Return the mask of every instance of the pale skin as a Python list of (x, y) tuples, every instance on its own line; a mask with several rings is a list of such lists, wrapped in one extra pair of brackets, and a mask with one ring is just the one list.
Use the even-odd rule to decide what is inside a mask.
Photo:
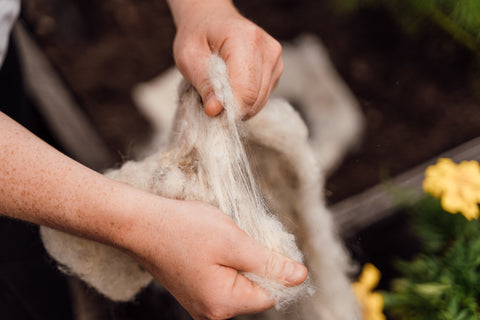
[(190, 81), (200, 94), (205, 106), (205, 111), (209, 116), (214, 116), (221, 112), (223, 108), (214, 95), (208, 78), (207, 65), (208, 57), (213, 53), (217, 53), (226, 63), (232, 88), (237, 99), (240, 103), (245, 118), (251, 117), (261, 110), (278, 81), (283, 70), (283, 61), (281, 57), (281, 45), (266, 32), (238, 13), (232, 4), (230, 0), (168, 0), (177, 29), (174, 45), (174, 55), (177, 66), (186, 79)]
[[(174, 200), (160, 197), (112, 180), (74, 161), (42, 141), (4, 114), (0, 112), (0, 212), (15, 218), (55, 228), (117, 247), (131, 255), (151, 272), (155, 279), (165, 286), (195, 319), (224, 319), (243, 314), (257, 313), (273, 306), (273, 302), (264, 291), (242, 276), (239, 271), (251, 272), (280, 281), (290, 286), (298, 285), (306, 279), (307, 271), (304, 266), (280, 255), (271, 253), (237, 227), (229, 217), (216, 208), (205, 203)], [(231, 2), (226, 0), (178, 1), (171, 0), (169, 4), (178, 30), (174, 46), (175, 59), (181, 71), (199, 91), (206, 106), (205, 112), (213, 117), (223, 110), (212, 94), (206, 69), (206, 59), (214, 51), (226, 60), (233, 89), (246, 118), (253, 116), (262, 108), (280, 76), (283, 67), (278, 43), (261, 29), (238, 14)]]

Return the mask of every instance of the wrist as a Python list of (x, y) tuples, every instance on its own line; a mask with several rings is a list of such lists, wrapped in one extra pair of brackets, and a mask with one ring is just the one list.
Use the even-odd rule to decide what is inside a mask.
[[(94, 213), (94, 223), (98, 227), (92, 226), (88, 227), (86, 231), (98, 230), (98, 233), (86, 235), (88, 237), (115, 247), (124, 251), (131, 252), (136, 251), (136, 246), (142, 237), (147, 237), (153, 227), (151, 222), (154, 214), (158, 220), (157, 222), (161, 221), (165, 205), (161, 202), (165, 199), (152, 194), (125, 184), (105, 177), (104, 185), (105, 191), (102, 196), (98, 196), (94, 201), (83, 203), (79, 211), (87, 214)], [(159, 223), (154, 227), (159, 229)]]
[(165, 243), (168, 246), (167, 240), (164, 239), (168, 232), (168, 228), (172, 228), (171, 219), (170, 217), (175, 214), (175, 209), (180, 201), (170, 199), (158, 196), (122, 183), (118, 183), (119, 185), (114, 198), (113, 203), (105, 213), (105, 228), (102, 235), (107, 243), (125, 252), (141, 262), (150, 261), (152, 255), (164, 256)]
[(174, 22), (177, 28), (177, 30), (195, 20), (195, 17), (208, 15), (220, 10), (224, 13), (232, 12), (233, 13), (238, 13), (232, 1), (233, 0), (166, 0), (170, 8)]

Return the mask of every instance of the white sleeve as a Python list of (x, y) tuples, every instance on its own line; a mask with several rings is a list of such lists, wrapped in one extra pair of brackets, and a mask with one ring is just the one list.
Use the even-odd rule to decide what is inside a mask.
[(13, 26), (13, 25), (17, 18), (20, 10), (20, 0), (0, 0), (0, 68), (4, 61), (8, 46), (9, 39), (9, 35)]

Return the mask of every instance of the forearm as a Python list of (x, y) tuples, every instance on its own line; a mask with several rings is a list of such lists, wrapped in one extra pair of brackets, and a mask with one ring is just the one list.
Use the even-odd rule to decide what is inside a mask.
[(146, 206), (154, 198), (156, 202), (162, 200), (141, 191), (111, 180), (96, 172), (87, 168), (62, 154), (39, 139), (2, 113), (0, 113), (0, 213), (9, 216), (34, 223), (48, 226), (106, 243), (117, 245), (121, 240), (118, 234), (127, 234), (133, 220), (132, 213), (138, 212), (143, 203), (138, 199), (144, 197)]
[(262, 109), (275, 86), (283, 70), (283, 62), (281, 58), (281, 45), (262, 29), (241, 15), (234, 6), (231, 0), (167, 0), (173, 16), (177, 31), (173, 47), (175, 61), (178, 68), (183, 75), (195, 88), (201, 96), (205, 109), (205, 113), (210, 116), (218, 115), (224, 108), (215, 96), (208, 73), (208, 61), (213, 52), (217, 54), (226, 62), (231, 87), (240, 107), (240, 112), (245, 119), (253, 116)]
[(293, 261), (270, 252), (237, 227), (232, 220), (218, 209), (204, 203), (173, 200), (160, 197), (112, 180), (81, 165), (52, 148), (2, 113), (0, 113), (0, 213), (16, 218), (55, 228), (117, 247), (127, 252), (138, 261), (179, 300), (195, 319), (220, 318), (229, 318), (236, 315), (262, 311), (273, 306), (273, 302), (264, 291), (239, 274), (237, 270), (255, 273), (263, 277), (276, 279), (288, 285), (296, 285), (304, 281), (307, 275), (306, 268)]

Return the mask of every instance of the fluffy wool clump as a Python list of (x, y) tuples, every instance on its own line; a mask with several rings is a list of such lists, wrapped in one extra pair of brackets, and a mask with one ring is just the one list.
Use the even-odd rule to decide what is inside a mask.
[[(327, 208), (324, 197), (324, 180), (326, 175), (337, 166), (347, 151), (354, 147), (361, 137), (363, 118), (356, 100), (335, 70), (321, 41), (312, 35), (304, 35), (287, 44), (283, 43), (282, 57), (285, 63), (285, 69), (277, 88), (265, 106), (256, 116), (241, 124), (247, 147), (251, 166), (257, 183), (269, 207), (281, 221), (296, 237), (296, 242), (301, 249), (315, 292), (313, 296), (300, 299), (283, 312), (270, 310), (259, 316), (243, 317), (239, 319), (289, 320), (293, 319), (321, 319), (350, 320), (362, 318), (357, 302), (351, 291), (349, 275), (355, 268), (336, 232), (331, 213)], [(165, 146), (174, 123), (179, 124), (179, 112), (175, 121), (171, 106), (175, 100), (172, 94), (173, 88), (183, 79), (178, 70), (172, 68), (158, 77), (140, 85), (134, 91), (134, 99), (144, 115), (151, 120), (156, 133), (153, 138), (143, 150), (143, 154), (150, 154), (160, 146)], [(285, 99), (296, 102), (294, 109)]]
[[(303, 256), (295, 242), (295, 237), (286, 231), (283, 225), (269, 210), (256, 184), (244, 146), (244, 137), (245, 129), (240, 117), (239, 108), (229, 84), (225, 62), (215, 55), (210, 58), (209, 71), (216, 96), (225, 108), (225, 112), (214, 118), (205, 115), (199, 95), (191, 85), (184, 82), (180, 89), (180, 101), (169, 144), (165, 150), (156, 153), (142, 161), (125, 163), (120, 169), (107, 172), (107, 176), (162, 196), (178, 199), (205, 201), (218, 207), (232, 218), (238, 226), (273, 252), (281, 253), (299, 262), (303, 262)], [(105, 295), (113, 299), (122, 301), (131, 299), (139, 290), (151, 281), (152, 277), (128, 256), (113, 248), (47, 228), (42, 228), (42, 238), (49, 253), (67, 270), (76, 275)], [(271, 279), (266, 279), (250, 273), (244, 273), (248, 278), (267, 290), (280, 308), (313, 291), (308, 280), (297, 287), (287, 287)]]
[[(214, 55), (210, 58), (209, 69), (210, 77), (217, 98), (225, 108), (224, 115), (213, 120), (219, 123), (217, 131), (212, 127), (204, 131), (209, 136), (201, 137), (207, 143), (211, 143), (212, 147), (206, 149), (207, 153), (201, 155), (206, 171), (207, 179), (216, 199), (218, 207), (226, 213), (248, 234), (271, 250), (285, 255), (299, 262), (303, 262), (303, 256), (295, 242), (295, 237), (286, 231), (282, 224), (269, 210), (256, 184), (242, 141), (242, 134), (246, 131), (241, 120), (240, 107), (236, 101), (229, 83), (226, 66), (220, 57)], [(313, 294), (313, 289), (309, 288), (309, 280), (296, 287), (288, 287), (269, 279), (265, 279), (253, 274), (248, 273), (244, 274), (251, 280), (267, 290), (277, 303), (278, 308), (306, 293)]]

